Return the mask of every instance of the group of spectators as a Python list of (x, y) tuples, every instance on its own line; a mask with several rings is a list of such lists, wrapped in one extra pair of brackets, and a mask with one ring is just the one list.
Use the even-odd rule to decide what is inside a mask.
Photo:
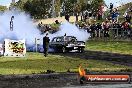
[[(128, 8), (123, 16), (124, 16), (124, 22), (119, 22), (119, 15), (120, 15), (117, 8), (113, 8), (113, 4), (111, 3), (110, 2), (110, 6), (109, 10), (110, 8), (108, 15), (102, 23), (100, 22), (97, 23), (96, 20), (99, 19), (97, 20), (102, 20), (105, 18), (102, 18), (102, 12), (99, 11), (97, 16), (95, 12), (93, 14), (87, 13), (86, 13), (84, 17), (84, 21), (87, 23), (86, 21), (90, 19), (92, 19), (95, 21), (87, 24), (84, 24), (80, 26), (79, 24), (76, 24), (77, 27), (83, 29), (85, 29), (89, 34), (90, 32), (91, 38), (98, 37), (111, 37), (111, 36), (115, 38), (119, 37), (132, 38), (132, 26), (131, 19), (132, 7)], [(48, 31), (53, 29), (49, 26), (51, 25), (44, 25), (42, 22), (38, 24), (38, 27), (42, 33), (46, 33), (44, 32)], [(68, 14), (66, 14), (65, 17), (65, 19), (69, 22), (70, 15)], [(58, 20), (55, 21), (56, 24), (60, 24)]]
[(117, 36), (123, 37), (127, 37), (128, 38), (132, 37), (132, 33), (131, 24), (129, 22), (125, 21), (122, 23), (116, 22), (118, 21), (114, 22), (110, 22), (107, 18), (104, 22), (100, 23), (93, 23), (92, 25), (88, 24), (90, 25), (85, 25), (82, 27), (80, 27), (86, 30), (87, 30), (88, 34), (89, 32), (92, 38), (97, 37), (107, 37), (114, 36), (114, 38), (119, 37)]
[[(111, 37), (118, 38), (116, 37), (128, 38), (132, 38), (132, 25), (131, 21), (132, 7), (128, 8), (125, 13), (124, 17), (124, 21), (123, 22), (119, 22), (119, 20), (118, 19), (120, 14), (119, 13), (117, 8), (113, 8), (113, 4), (111, 2), (110, 4), (109, 13), (105, 20), (101, 23), (102, 22), (96, 23), (96, 21), (94, 15), (93, 18), (95, 21), (91, 24), (86, 24), (88, 25), (84, 24), (81, 28), (85, 29), (89, 32), (87, 33), (90, 33), (92, 38), (97, 37)], [(77, 25), (79, 28), (81, 27)]]
[[(42, 35), (43, 34), (47, 32), (47, 31), (51, 33), (55, 33), (57, 31), (55, 30), (50, 26), (52, 25), (46, 24), (42, 24), (44, 23), (40, 22), (37, 27), (38, 27), (38, 28)], [(59, 24), (58, 20), (54, 21), (57, 23), (55, 24)]]

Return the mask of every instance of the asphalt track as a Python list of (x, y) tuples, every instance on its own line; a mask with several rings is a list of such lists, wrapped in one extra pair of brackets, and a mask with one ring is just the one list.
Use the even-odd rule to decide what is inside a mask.
[[(111, 83), (103, 84), (81, 84), (79, 83), (78, 74), (76, 73), (54, 73), (52, 74), (41, 74), (25, 75), (10, 75), (2, 76), (1, 74), (0, 79), (0, 88), (132, 88), (132, 81), (131, 83), (127, 83), (123, 84), (119, 83), (109, 84)], [(120, 73), (123, 74), (130, 74), (131, 76), (131, 81), (132, 79), (132, 73)]]
[(90, 85), (82, 86), (76, 86), (64, 87), (61, 88), (132, 88), (132, 84), (104, 84), (98, 85), (94, 85), (88, 84)]
[(69, 52), (71, 53), (51, 53), (55, 55), (67, 56), (77, 59), (75, 58), (86, 59), (90, 59), (103, 61), (107, 61), (112, 63), (115, 64), (123, 65), (128, 66), (132, 66), (132, 55), (127, 54), (123, 54), (113, 53), (107, 52), (95, 51), (91, 51), (85, 50), (85, 52), (81, 53)]
[[(88, 83), (81, 85), (79, 82), (79, 78), (78, 73), (61, 73), (45, 74), (41, 74), (23, 75), (0, 75), (0, 88), (132, 88), (132, 72), (123, 72), (121, 73), (105, 73), (108, 74), (129, 74), (131, 77), (131, 82), (129, 83), (117, 83), (111, 84), (113, 83), (101, 84), (86, 84)], [(132, 66), (132, 55), (113, 54), (111, 53), (95, 51), (85, 51), (83, 54), (79, 53), (64, 53), (66, 54), (58, 53), (53, 53), (51, 54), (58, 54), (62, 56), (67, 56), (75, 58), (78, 57), (82, 59), (92, 59), (106, 61), (111, 62), (115, 64), (125, 65), (128, 66)]]

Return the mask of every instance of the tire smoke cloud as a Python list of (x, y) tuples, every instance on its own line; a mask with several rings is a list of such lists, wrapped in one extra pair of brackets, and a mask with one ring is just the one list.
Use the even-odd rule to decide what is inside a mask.
[[(26, 40), (26, 44), (29, 45), (33, 45), (35, 40), (34, 40), (37, 36), (38, 38), (40, 34), (39, 30), (35, 30), (37, 29), (36, 24), (35, 26), (31, 18), (29, 17), (31, 16), (23, 12), (19, 11), (7, 11), (3, 13), (0, 16), (0, 42), (2, 42), (3, 44), (4, 39), (8, 39), (17, 40), (25, 39)], [(10, 27), (10, 21), (12, 16), (14, 16), (13, 23), (13, 29), (11, 32)]]
[[(16, 11), (7, 11), (1, 14), (0, 15), (0, 43), (3, 43), (4, 41), (4, 39), (8, 39), (17, 40), (25, 39), (26, 41), (26, 46), (29, 47), (34, 46), (35, 44), (35, 38), (39, 38), (40, 39), (40, 43), (42, 46), (42, 39), (45, 35), (46, 34), (42, 35), (41, 35), (40, 31), (37, 28), (37, 27), (31, 18), (30, 15), (25, 13), (26, 12), (22, 12), (18, 10)], [(91, 34), (89, 34), (85, 31), (83, 29), (79, 29), (73, 24), (66, 22), (61, 24), (60, 29), (59, 31), (53, 34), (49, 34), (50, 39), (51, 41), (53, 37), (62, 36), (66, 33), (67, 36), (73, 36), (78, 37), (76, 38), (80, 41), (87, 41), (90, 35)], [(10, 27), (10, 21), (12, 16), (14, 16), (13, 23), (13, 29), (11, 32)]]

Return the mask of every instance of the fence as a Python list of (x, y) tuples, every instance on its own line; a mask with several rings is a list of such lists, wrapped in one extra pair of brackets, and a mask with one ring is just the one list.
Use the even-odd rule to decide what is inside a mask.
[[(108, 32), (108, 36), (107, 37), (112, 40), (118, 39), (125, 40), (132, 40), (132, 30), (126, 30), (122, 28), (110, 28)], [(105, 32), (104, 34), (105, 31), (102, 29), (100, 30), (96, 30), (92, 32), (90, 32), (91, 37), (89, 38), (91, 39), (95, 39), (97, 38), (100, 39), (98, 38), (103, 39), (107, 36), (104, 36)]]

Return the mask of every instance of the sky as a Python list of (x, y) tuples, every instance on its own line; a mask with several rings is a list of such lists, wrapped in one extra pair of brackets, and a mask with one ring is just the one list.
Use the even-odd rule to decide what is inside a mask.
[(132, 0), (104, 0), (107, 6), (108, 4), (108, 7), (110, 3), (114, 3), (114, 7), (117, 7), (121, 5), (122, 4), (129, 3), (127, 2), (132, 2)]
[[(115, 8), (116, 7), (122, 4), (123, 3), (132, 2), (132, 0), (104, 0), (106, 3), (106, 5), (109, 5), (109, 3), (114, 3)], [(0, 5), (4, 5), (9, 6), (11, 1), (13, 0), (0, 0)], [(15, 0), (17, 1), (19, 0)]]
[[(0, 0), (0, 5), (9, 6), (12, 1), (13, 0)], [(17, 1), (19, 0), (15, 0)]]

